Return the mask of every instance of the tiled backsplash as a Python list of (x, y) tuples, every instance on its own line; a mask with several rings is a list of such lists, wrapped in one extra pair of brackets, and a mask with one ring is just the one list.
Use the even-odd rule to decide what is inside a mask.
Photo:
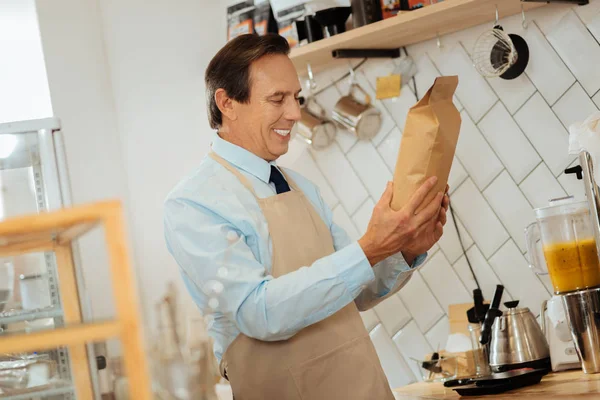
[[(334, 220), (356, 239), (365, 231), (375, 203), (392, 177), (407, 111), (431, 85), (437, 75), (460, 75), (455, 100), (463, 119), (461, 133), (450, 178), (452, 204), (467, 254), (487, 299), (491, 299), (495, 285), (501, 282), (506, 288), (504, 299), (518, 299), (537, 314), (542, 302), (550, 296), (551, 287), (547, 277), (538, 277), (528, 267), (525, 251), (524, 228), (534, 220), (533, 208), (546, 205), (549, 199), (571, 194), (583, 200), (583, 185), (572, 176), (565, 176), (563, 170), (574, 163), (575, 157), (568, 155), (568, 126), (598, 110), (600, 100), (600, 0), (592, 0), (588, 6), (580, 7), (552, 5), (527, 13), (527, 29), (522, 28), (521, 14), (500, 21), (507, 32), (519, 34), (525, 38), (530, 48), (530, 61), (525, 74), (513, 81), (483, 78), (473, 69), (469, 53), (477, 37), (492, 24), (488, 24), (442, 37), (440, 49), (434, 40), (411, 46), (407, 50), (416, 60), (419, 71), (416, 77), (417, 95), (413, 91), (412, 84), (404, 86), (399, 98), (373, 102), (383, 112), (383, 124), (380, 134), (370, 141), (359, 141), (350, 132), (340, 131), (333, 145), (322, 151), (302, 150), (282, 163), (302, 173), (318, 185), (325, 200), (333, 210)], [(398, 294), (363, 314), (365, 325), (370, 332), (392, 386), (399, 386), (420, 380), (418, 368), (412, 359), (445, 346), (449, 326), (446, 314), (450, 304), (469, 302), (475, 284), (460, 246), (453, 221), (450, 217), (442, 240), (431, 250), (427, 262)], [(356, 80), (374, 98), (375, 77), (389, 74), (396, 67), (393, 60), (368, 60), (357, 73)], [(343, 81), (321, 93), (317, 99), (330, 111), (339, 97), (347, 91), (348, 81)], [(317, 74), (316, 80), (322, 88), (346, 72), (343, 67)]]

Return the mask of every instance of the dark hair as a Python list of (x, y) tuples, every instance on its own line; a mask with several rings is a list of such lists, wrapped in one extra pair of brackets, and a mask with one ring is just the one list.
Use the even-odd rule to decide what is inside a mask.
[(250, 67), (253, 62), (266, 55), (279, 54), (288, 55), (290, 50), (287, 40), (278, 34), (268, 34), (264, 36), (259, 36), (255, 34), (246, 34), (237, 37), (227, 43), (213, 58), (206, 69), (205, 78), (209, 123), (212, 129), (218, 129), (222, 124), (222, 114), (215, 101), (215, 93), (220, 88), (224, 89), (228, 96), (238, 102), (245, 103), (249, 101), (251, 84), (250, 79)]

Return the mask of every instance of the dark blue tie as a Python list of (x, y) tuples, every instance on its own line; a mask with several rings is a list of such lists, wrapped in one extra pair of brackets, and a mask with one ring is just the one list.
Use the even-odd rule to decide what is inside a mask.
[(276, 190), (277, 194), (285, 193), (290, 191), (290, 187), (281, 173), (275, 166), (271, 165), (271, 173), (269, 181), (270, 182), (274, 183)]

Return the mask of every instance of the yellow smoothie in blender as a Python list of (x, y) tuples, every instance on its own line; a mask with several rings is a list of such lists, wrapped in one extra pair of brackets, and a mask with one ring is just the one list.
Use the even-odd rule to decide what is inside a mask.
[(561, 243), (555, 243), (544, 247), (544, 253), (549, 273), (554, 289), (556, 293), (563, 293), (586, 288), (594, 287), (600, 285), (600, 263), (598, 257), (595, 241), (592, 237), (584, 240)]

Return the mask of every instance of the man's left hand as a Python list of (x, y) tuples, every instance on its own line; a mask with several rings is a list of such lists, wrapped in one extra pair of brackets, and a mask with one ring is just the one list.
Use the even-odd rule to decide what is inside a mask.
[(403, 256), (409, 265), (411, 265), (418, 255), (425, 253), (439, 241), (443, 234), (443, 228), (447, 221), (447, 214), (450, 202), (448, 194), (449, 186), (447, 185), (443, 199), (438, 214), (427, 223), (422, 226), (416, 233), (417, 240), (414, 240), (415, 245), (402, 251)]

